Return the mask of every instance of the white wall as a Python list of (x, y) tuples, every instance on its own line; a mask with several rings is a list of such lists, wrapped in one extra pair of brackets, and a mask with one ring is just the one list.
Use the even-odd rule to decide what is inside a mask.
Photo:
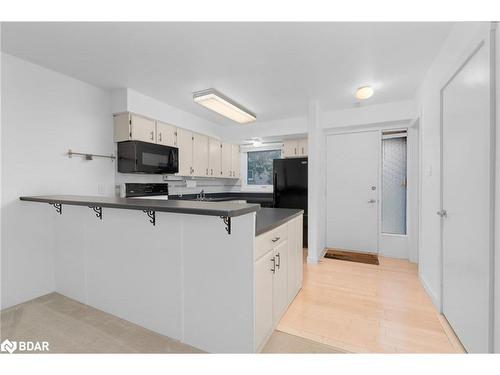
[(2, 225), (1, 284), (2, 290), (1, 309), (54, 291), (54, 224), (55, 212), (52, 206), (22, 202), (17, 198), (24, 195), (61, 194), (76, 194), (99, 195), (98, 185), (101, 185), (101, 193), (108, 195), (114, 192), (115, 163), (107, 159), (83, 160), (77, 157), (69, 159), (65, 154), (69, 148), (76, 151), (107, 154), (113, 153), (115, 148), (112, 138), (112, 125), (110, 93), (77, 80), (3, 53), (2, 58), (2, 199), (1, 204)]
[(363, 105), (358, 107), (341, 110), (327, 111), (322, 114), (322, 123), (324, 128), (348, 128), (366, 126), (372, 127), (378, 124), (384, 124), (384, 127), (393, 122), (407, 121), (416, 118), (416, 109), (414, 100), (405, 100), (403, 101), (393, 102), (376, 105)]
[(489, 23), (462, 22), (456, 23), (441, 50), (426, 75), (417, 95), (417, 110), (420, 114), (422, 180), (421, 185), (421, 219), (419, 253), (419, 274), (423, 284), (436, 306), (440, 305), (441, 264), (440, 259), (440, 220), (436, 213), (440, 207), (440, 89), (453, 72), (464, 59), (472, 44), (489, 29)]

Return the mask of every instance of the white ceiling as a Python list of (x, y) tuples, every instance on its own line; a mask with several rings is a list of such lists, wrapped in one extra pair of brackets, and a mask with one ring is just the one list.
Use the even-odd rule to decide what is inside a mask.
[(217, 123), (237, 125), (192, 102), (192, 92), (213, 87), (242, 104), (257, 114), (258, 122), (306, 115), (308, 100), (318, 99), (322, 109), (341, 109), (355, 106), (354, 91), (361, 85), (372, 84), (376, 94), (363, 104), (376, 104), (413, 98), (420, 82), (452, 27), (452, 23), (7, 23), (2, 23), (2, 50), (19, 57), (107, 89), (128, 87)]

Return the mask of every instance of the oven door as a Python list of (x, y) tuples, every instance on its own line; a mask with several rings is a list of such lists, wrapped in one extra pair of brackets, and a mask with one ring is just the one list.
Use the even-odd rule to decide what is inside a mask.
[(172, 174), (178, 172), (178, 148), (137, 141), (127, 141), (118, 143), (118, 171), (124, 173), (138, 173), (161, 174)]

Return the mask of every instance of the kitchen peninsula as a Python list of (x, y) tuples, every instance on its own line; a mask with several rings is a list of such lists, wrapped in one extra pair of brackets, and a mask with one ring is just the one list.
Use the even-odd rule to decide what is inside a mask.
[(47, 220), (53, 220), (57, 261), (55, 265), (56, 285), (59, 293), (157, 332), (209, 352), (255, 352), (261, 350), (282, 315), (302, 286), (302, 210), (261, 208), (260, 205), (235, 202), (211, 202), (178, 200), (133, 199), (129, 198), (50, 195), (21, 197), (24, 205), (32, 202), (47, 203), (55, 208), (47, 212)]

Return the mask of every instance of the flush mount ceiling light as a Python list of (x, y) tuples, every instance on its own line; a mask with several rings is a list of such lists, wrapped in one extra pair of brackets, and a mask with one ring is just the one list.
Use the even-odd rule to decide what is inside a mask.
[(362, 100), (370, 98), (373, 95), (374, 91), (372, 87), (370, 86), (365, 86), (358, 88), (356, 92), (356, 98)]
[(256, 115), (241, 105), (224, 95), (214, 89), (209, 89), (193, 93), (193, 101), (221, 115), (239, 123), (248, 123), (256, 120)]

